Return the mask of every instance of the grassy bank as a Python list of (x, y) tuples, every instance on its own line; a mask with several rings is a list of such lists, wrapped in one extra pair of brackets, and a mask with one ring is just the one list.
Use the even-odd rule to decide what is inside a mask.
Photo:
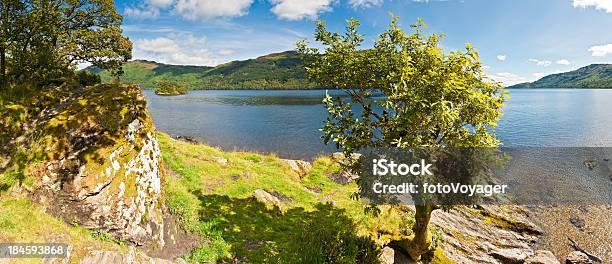
[[(371, 263), (376, 260), (380, 246), (394, 239), (409, 236), (413, 216), (410, 211), (382, 206), (380, 215), (365, 214), (365, 203), (349, 198), (356, 190), (356, 184), (341, 185), (329, 179), (326, 174), (339, 172), (339, 166), (329, 157), (319, 157), (313, 163), (312, 169), (305, 175), (301, 176), (290, 168), (287, 163), (275, 156), (241, 152), (224, 152), (215, 148), (176, 141), (165, 134), (159, 134), (160, 146), (167, 166), (166, 197), (170, 210), (179, 217), (181, 225), (191, 232), (199, 234), (206, 242), (194, 251), (187, 259), (194, 261), (237, 260), (253, 263), (275, 262), (279, 259), (292, 263), (322, 263), (326, 262), (343, 263)], [(263, 190), (277, 198), (281, 203), (273, 204), (256, 198), (255, 190)]]
[[(202, 263), (227, 262), (265, 263), (281, 261), (285, 263), (376, 263), (382, 246), (393, 240), (409, 237), (414, 220), (412, 211), (400, 208), (380, 207), (380, 214), (376, 215), (365, 213), (366, 204), (350, 198), (357, 188), (354, 183), (343, 185), (330, 180), (328, 175), (339, 172), (340, 167), (331, 157), (320, 157), (314, 160), (312, 167), (306, 174), (297, 173), (284, 161), (277, 156), (244, 152), (226, 152), (209, 146), (191, 144), (175, 140), (160, 132), (158, 137), (165, 165), (166, 175), (164, 183), (166, 203), (183, 228), (201, 238), (199, 246), (184, 258), (189, 261)], [(0, 201), (0, 242), (60, 242), (75, 246), (71, 260), (78, 262), (93, 249), (103, 249), (123, 252), (127, 250), (122, 241), (115, 239), (111, 235), (82, 228), (76, 223), (67, 223), (48, 214), (39, 206), (24, 198), (13, 198), (5, 192)], [(441, 251), (437, 250), (430, 257), (432, 263), (446, 263)], [(262, 190), (272, 195), (277, 201), (263, 199), (255, 194)], [(36, 263), (24, 258), (15, 263)]]
[[(14, 198), (4, 197), (0, 199), (0, 243), (18, 242), (21, 243), (65, 243), (72, 246), (70, 253), (71, 259), (71, 263), (78, 263), (78, 260), (84, 258), (92, 249), (125, 252), (127, 249), (122, 241), (114, 239), (111, 235), (100, 231), (93, 231), (79, 226), (75, 224), (71, 225), (64, 222), (46, 213), (41, 206), (34, 204), (27, 199), (23, 198)], [(9, 262), (2, 263), (41, 263), (41, 259), (14, 259)]]

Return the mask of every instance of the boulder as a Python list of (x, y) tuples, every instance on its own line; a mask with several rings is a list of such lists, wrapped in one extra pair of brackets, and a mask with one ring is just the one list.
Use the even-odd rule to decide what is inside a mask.
[(528, 258), (525, 262), (527, 264), (560, 264), (559, 260), (557, 259), (551, 251), (545, 250), (537, 250), (534, 255)]
[(383, 247), (385, 248), (382, 248), (379, 258), (381, 264), (393, 264), (395, 263), (394, 258), (395, 252), (392, 248), (388, 247)]
[(381, 250), (381, 254), (379, 257), (380, 263), (383, 264), (417, 264), (407, 256), (400, 251), (402, 250), (396, 250), (388, 246), (386, 246)]
[(270, 210), (276, 210), (280, 211), (281, 207), (281, 202), (279, 198), (278, 198), (266, 191), (261, 189), (258, 189), (254, 191), (254, 196), (256, 200), (266, 205), (266, 207)]
[(212, 156), (214, 160), (218, 163), (223, 166), (226, 166), (228, 164), (228, 160), (224, 158), (220, 157)]
[[(153, 244), (159, 247), (164, 246), (161, 186), (163, 172), (160, 165), (162, 161), (154, 126), (148, 111), (145, 98), (137, 85), (104, 84), (90, 87), (72, 88), (62, 87), (41, 93), (27, 99), (28, 109), (43, 109), (28, 118), (28, 122), (22, 125), (10, 146), (19, 146), (35, 157), (31, 160), (13, 160), (0, 169), (17, 169), (34, 184), (24, 192), (34, 201), (43, 205), (48, 212), (69, 222), (88, 228), (106, 231), (136, 245)], [(5, 149), (11, 157), (16, 149)]]
[(349, 172), (343, 171), (345, 172), (335, 173), (330, 173), (326, 174), (326, 178), (327, 177), (331, 180), (339, 184), (345, 185), (350, 183), (357, 179), (359, 176), (355, 174), (353, 174)]
[(566, 258), (566, 264), (590, 264), (594, 263), (587, 255), (582, 252), (578, 251), (572, 251)]
[(293, 171), (299, 174), (297, 175), (303, 176), (307, 174), (310, 170), (312, 166), (311, 163), (306, 161), (301, 160), (281, 159), (288, 164), (292, 171)]
[(529, 249), (517, 248), (498, 248), (493, 251), (490, 255), (499, 260), (503, 263), (524, 263), (527, 258), (533, 256), (534, 252)]
[(524, 263), (536, 255), (533, 248), (541, 232), (523, 213), (523, 208), (519, 206), (504, 206), (503, 210), (496, 206), (484, 206), (477, 208), (462, 206), (457, 206), (447, 212), (438, 209), (432, 213), (431, 224), (436, 226), (443, 230), (440, 235), (444, 241), (441, 247), (445, 256), (459, 263)]

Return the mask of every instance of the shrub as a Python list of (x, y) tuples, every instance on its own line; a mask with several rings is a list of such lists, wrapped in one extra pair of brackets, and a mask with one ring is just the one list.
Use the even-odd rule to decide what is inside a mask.
[(300, 231), (296, 236), (295, 242), (292, 246), (281, 258), (288, 260), (288, 263), (379, 263), (378, 257), (380, 253), (379, 249), (371, 239), (357, 235), (356, 227), (353, 221), (345, 215), (343, 210), (333, 209), (331, 205), (323, 205), (321, 204), (317, 206), (318, 211), (314, 212), (312, 218), (308, 220)]
[(76, 77), (78, 81), (81, 86), (90, 86), (95, 85), (101, 83), (101, 77), (96, 74), (90, 72), (86, 70), (83, 70), (78, 72)]

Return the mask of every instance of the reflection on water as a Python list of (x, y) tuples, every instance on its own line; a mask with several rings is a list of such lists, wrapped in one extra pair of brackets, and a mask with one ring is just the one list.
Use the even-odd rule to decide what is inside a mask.
[[(151, 112), (157, 128), (172, 135), (189, 135), (209, 144), (231, 150), (238, 149), (276, 153), (283, 157), (310, 159), (318, 154), (335, 151), (334, 146), (324, 146), (320, 138), (321, 133), (318, 129), (322, 126), (327, 114), (321, 102), (325, 94), (325, 90), (297, 91), (272, 91), (217, 90), (213, 91), (192, 91), (187, 95), (168, 97), (155, 96), (152, 91), (145, 91)], [(504, 111), (504, 115), (496, 132), (499, 138), (508, 146), (612, 146), (612, 90), (526, 89), (511, 91), (511, 97)], [(328, 91), (333, 95), (344, 95), (339, 91)]]

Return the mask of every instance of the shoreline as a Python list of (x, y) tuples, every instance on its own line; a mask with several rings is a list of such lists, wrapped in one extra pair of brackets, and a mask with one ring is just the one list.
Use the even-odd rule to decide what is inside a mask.
[[(576, 241), (585, 250), (606, 260), (612, 258), (612, 248), (605, 246), (612, 245), (612, 222), (603, 220), (612, 213), (612, 207), (603, 205), (599, 206), (562, 205), (556, 206), (540, 206), (536, 207), (528, 205), (500, 205), (488, 205), (484, 207), (498, 207), (502, 212), (506, 208), (517, 208), (523, 210), (526, 214), (526, 219), (534, 223), (543, 233), (538, 238), (533, 246), (534, 250), (549, 250), (560, 260), (565, 260), (569, 253), (574, 251), (569, 243), (568, 237)], [(188, 140), (171, 137), (172, 139), (193, 144), (197, 146), (210, 146), (198, 141), (194, 142)], [(245, 151), (228, 151), (220, 149), (222, 152), (246, 154), (263, 154), (259, 152)], [(581, 219), (578, 221), (584, 221), (586, 227), (578, 228), (572, 222), (574, 218)], [(273, 155), (282, 160), (288, 160), (269, 153), (263, 155)], [(297, 162), (304, 161), (303, 159), (296, 159)], [(460, 214), (461, 209), (456, 209), (460, 211), (453, 214)]]
[(579, 246), (589, 253), (600, 257), (605, 261), (612, 259), (612, 221), (609, 217), (612, 213), (612, 205), (560, 205), (558, 206), (547, 206), (527, 207), (530, 213), (529, 219), (545, 231), (536, 244), (536, 248), (549, 250), (553, 252), (557, 258), (562, 259), (574, 250), (571, 245), (569, 239), (575, 240)]

